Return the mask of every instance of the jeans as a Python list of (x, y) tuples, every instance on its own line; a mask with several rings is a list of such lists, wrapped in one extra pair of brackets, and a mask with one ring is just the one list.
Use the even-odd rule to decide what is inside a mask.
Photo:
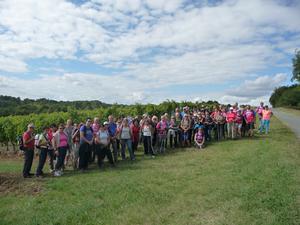
[(24, 177), (29, 176), (32, 165), (34, 154), (34, 150), (29, 148), (25, 148), (24, 153), (24, 160), (23, 175)]
[(36, 171), (36, 175), (38, 176), (42, 174), (43, 173), (42, 169), (43, 170), (44, 165), (46, 161), (48, 150), (49, 152), (48, 148), (40, 148), (39, 161), (38, 166)]
[(53, 170), (54, 170), (54, 150), (52, 149), (48, 149), (48, 154), (47, 152), (48, 156), (49, 159), (48, 160), (50, 169)]
[(134, 154), (137, 150), (138, 146), (138, 139), (137, 141), (133, 141), (132, 144), (132, 148)]
[(152, 137), (150, 136), (143, 136), (144, 152), (148, 154), (154, 155), (154, 153), (152, 145)]
[(178, 145), (178, 134), (177, 130), (169, 129), (168, 134), (170, 145), (171, 148), (179, 146)]
[[(157, 133), (154, 133), (152, 137), (152, 148), (155, 149), (157, 145)], [(147, 153), (145, 152), (145, 154), (149, 154)]]
[(82, 143), (81, 145), (80, 143), (79, 152), (79, 169), (87, 169), (88, 167), (89, 158), (91, 149), (92, 149), (92, 145), (90, 145), (87, 143)]
[(158, 140), (159, 148), (160, 153), (164, 153), (165, 151), (165, 146), (167, 138), (167, 135), (163, 134), (159, 134), (158, 136)]
[(206, 141), (210, 141), (211, 139), (211, 132), (213, 127), (210, 125), (205, 125), (204, 130), (205, 133), (205, 137)]
[(260, 126), (260, 133), (262, 133), (263, 129), (265, 129), (265, 133), (268, 134), (270, 125), (270, 120), (263, 120), (263, 123), (262, 124), (264, 125)]
[(95, 161), (96, 153), (96, 144), (94, 143), (93, 142), (92, 147), (89, 152), (89, 162), (91, 163)]
[(217, 132), (217, 140), (220, 140), (224, 139), (224, 124), (216, 124)]
[(125, 160), (126, 158), (125, 151), (127, 145), (127, 147), (130, 155), (130, 159), (132, 160), (136, 159), (135, 158), (132, 148), (132, 140), (130, 139), (121, 139), (121, 151), (122, 159)]
[(228, 138), (230, 138), (234, 139), (236, 135), (235, 133), (237, 132), (235, 132), (236, 128), (235, 123), (231, 122), (232, 123), (227, 123), (227, 130)]
[(264, 129), (262, 128), (264, 125), (264, 120), (261, 118), (259, 118), (259, 124), (260, 122), (259, 126), (259, 130)]
[(114, 162), (111, 151), (109, 147), (110, 146), (106, 146), (98, 144), (97, 143), (96, 148), (97, 162), (100, 169), (102, 167), (104, 158), (105, 158), (106, 155), (108, 159), (110, 164), (113, 165), (114, 163)]
[(119, 145), (118, 142), (120, 140), (116, 139), (112, 139), (110, 144), (112, 147), (113, 156), (114, 162), (117, 162), (118, 160), (119, 147), (117, 146)]
[(72, 152), (73, 156), (73, 160), (72, 164), (73, 162), (73, 167), (74, 169), (78, 168), (79, 151), (80, 144), (78, 143), (74, 143), (73, 146), (73, 150)]
[(55, 170), (59, 170), (63, 168), (65, 158), (67, 151), (67, 147), (59, 147), (58, 150), (59, 155), (58, 156), (57, 162), (55, 166)]

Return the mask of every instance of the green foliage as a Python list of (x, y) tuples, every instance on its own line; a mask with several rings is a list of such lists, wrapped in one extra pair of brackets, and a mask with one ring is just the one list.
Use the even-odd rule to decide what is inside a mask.
[(279, 88), (275, 89), (271, 96), (269, 100), (273, 107), (286, 107), (299, 108), (300, 110), (300, 85), (295, 85), (297, 84), (290, 86), (283, 86)]
[(71, 108), (78, 110), (90, 110), (95, 109), (101, 107), (107, 107), (111, 105), (104, 103), (100, 101), (63, 101), (59, 101), (49, 100), (44, 98), (35, 100), (30, 99), (26, 99), (22, 100), (18, 98), (7, 96), (0, 96), (0, 116), (17, 115), (26, 115), (32, 113), (40, 113), (63, 112), (67, 112)]
[(296, 54), (292, 61), (293, 61), (293, 72), (292, 81), (295, 81), (300, 82), (300, 50), (296, 51)]

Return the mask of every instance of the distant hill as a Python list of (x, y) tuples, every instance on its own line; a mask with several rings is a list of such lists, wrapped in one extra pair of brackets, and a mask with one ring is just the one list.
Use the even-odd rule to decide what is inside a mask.
[(97, 100), (89, 101), (59, 101), (51, 100), (43, 98), (35, 100), (25, 98), (27, 99), (22, 100), (19, 98), (7, 96), (0, 95), (0, 116), (17, 115), (26, 115), (32, 113), (37, 113), (37, 114), (41, 113), (62, 112), (67, 112), (69, 108), (80, 110), (90, 110), (95, 109), (101, 107), (107, 107), (112, 106)]

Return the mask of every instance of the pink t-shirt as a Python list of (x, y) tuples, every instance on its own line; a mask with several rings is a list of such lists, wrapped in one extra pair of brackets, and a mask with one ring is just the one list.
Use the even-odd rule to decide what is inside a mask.
[(270, 120), (271, 114), (272, 116), (272, 111), (270, 110), (263, 110), (262, 113), (263, 117), (262, 115), (263, 120)]
[(226, 115), (226, 121), (230, 123), (234, 122), (235, 118), (236, 118), (236, 114), (232, 112), (228, 112)]
[(92, 124), (93, 134), (97, 134), (100, 128), (100, 125), (98, 123), (94, 123)]
[(262, 106), (258, 106), (260, 107), (257, 107), (256, 111), (260, 116), (262, 114), (263, 110), (264, 110)]
[(242, 115), (237, 115), (236, 117), (236, 121), (234, 121), (238, 124), (242, 124), (243, 120), (243, 119)]
[(245, 113), (245, 118), (247, 123), (250, 123), (254, 122), (255, 117), (253, 111), (251, 110), (246, 110)]
[(158, 130), (158, 134), (161, 135), (165, 135), (167, 131), (167, 122), (165, 121), (161, 121), (157, 124), (156, 129)]
[(68, 139), (64, 132), (63, 132), (61, 133), (60, 134), (60, 140), (58, 148), (59, 147), (64, 147), (68, 146)]

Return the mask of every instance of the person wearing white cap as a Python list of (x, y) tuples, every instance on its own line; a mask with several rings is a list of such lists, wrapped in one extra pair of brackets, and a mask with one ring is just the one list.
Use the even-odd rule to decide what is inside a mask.
[(28, 124), (28, 125), (26, 133), (25, 131), (22, 137), (23, 138), (24, 150), (24, 159), (23, 176), (24, 178), (28, 178), (32, 176), (33, 174), (30, 173), (30, 172), (32, 165), (34, 154), (34, 144), (35, 140), (34, 129), (35, 128), (33, 124), (32, 123)]
[(99, 131), (97, 132), (95, 141), (96, 145), (96, 150), (97, 160), (99, 168), (101, 168), (103, 164), (103, 161), (104, 159), (106, 155), (108, 159), (110, 164), (113, 166), (114, 166), (114, 162), (111, 151), (109, 147), (110, 141), (110, 136), (108, 130), (109, 122), (104, 122), (102, 126), (102, 124), (100, 124)]
[(229, 110), (226, 114), (227, 130), (228, 138), (234, 139), (236, 135), (235, 128), (236, 113), (233, 112), (234, 108), (232, 107), (231, 106)]

